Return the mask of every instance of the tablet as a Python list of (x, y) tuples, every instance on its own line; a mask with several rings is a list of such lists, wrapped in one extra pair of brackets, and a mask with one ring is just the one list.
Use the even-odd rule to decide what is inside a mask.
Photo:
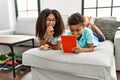
[(73, 53), (72, 49), (74, 46), (75, 48), (77, 44), (76, 43), (76, 36), (68, 35), (62, 35), (61, 37), (62, 47), (64, 52), (67, 53)]

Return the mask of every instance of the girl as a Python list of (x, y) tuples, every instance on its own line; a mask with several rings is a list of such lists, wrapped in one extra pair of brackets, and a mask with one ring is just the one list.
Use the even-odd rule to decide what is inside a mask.
[(49, 46), (53, 49), (60, 49), (60, 43), (61, 45), (60, 37), (64, 30), (64, 24), (62, 18), (60, 14), (57, 10), (44, 9), (43, 12), (42, 10), (38, 17), (36, 24), (36, 37), (38, 37), (40, 42), (40, 47), (43, 45), (48, 44), (48, 46)]
[(71, 15), (68, 19), (68, 24), (71, 32), (67, 33), (73, 35), (75, 35), (77, 38), (77, 42), (78, 46), (73, 48), (73, 50), (72, 48), (73, 52), (77, 53), (84, 52), (89, 52), (93, 51), (93, 48), (98, 45), (100, 44), (98, 40), (93, 34), (92, 30), (90, 28), (84, 27), (86, 26), (85, 23), (85, 18), (81, 15), (79, 13), (75, 13)]

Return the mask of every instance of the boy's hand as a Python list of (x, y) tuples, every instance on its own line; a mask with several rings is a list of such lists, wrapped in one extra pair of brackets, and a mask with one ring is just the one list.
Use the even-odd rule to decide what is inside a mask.
[(72, 50), (73, 52), (77, 54), (81, 52), (81, 49), (79, 45), (77, 43), (77, 47), (74, 47)]

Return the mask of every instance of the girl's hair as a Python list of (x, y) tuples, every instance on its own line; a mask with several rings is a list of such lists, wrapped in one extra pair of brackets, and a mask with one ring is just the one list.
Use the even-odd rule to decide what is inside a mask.
[(85, 20), (83, 16), (79, 13), (75, 13), (71, 15), (68, 19), (68, 24), (69, 26), (74, 25), (80, 24), (80, 25), (84, 24)]
[(54, 35), (52, 36), (57, 37), (59, 36), (63, 33), (64, 29), (64, 25), (62, 17), (58, 11), (54, 9), (53, 10), (49, 9), (43, 9), (45, 10), (41, 11), (38, 17), (36, 24), (36, 37), (40, 38), (38, 39), (43, 39), (47, 28), (46, 23), (47, 17), (50, 16), (48, 15), (52, 13), (55, 17), (56, 19), (56, 23), (54, 27)]

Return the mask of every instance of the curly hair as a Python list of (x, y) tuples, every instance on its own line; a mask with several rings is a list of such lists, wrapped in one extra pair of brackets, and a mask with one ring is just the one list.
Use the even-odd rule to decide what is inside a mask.
[(54, 33), (56, 33), (52, 36), (57, 37), (59, 37), (64, 31), (64, 25), (62, 17), (58, 11), (54, 9), (53, 10), (49, 9), (45, 9), (41, 11), (37, 19), (36, 26), (36, 37), (40, 38), (38, 39), (43, 39), (47, 28), (46, 24), (46, 20), (50, 13), (51, 15), (51, 13), (55, 16), (56, 20), (56, 23), (54, 27)]

